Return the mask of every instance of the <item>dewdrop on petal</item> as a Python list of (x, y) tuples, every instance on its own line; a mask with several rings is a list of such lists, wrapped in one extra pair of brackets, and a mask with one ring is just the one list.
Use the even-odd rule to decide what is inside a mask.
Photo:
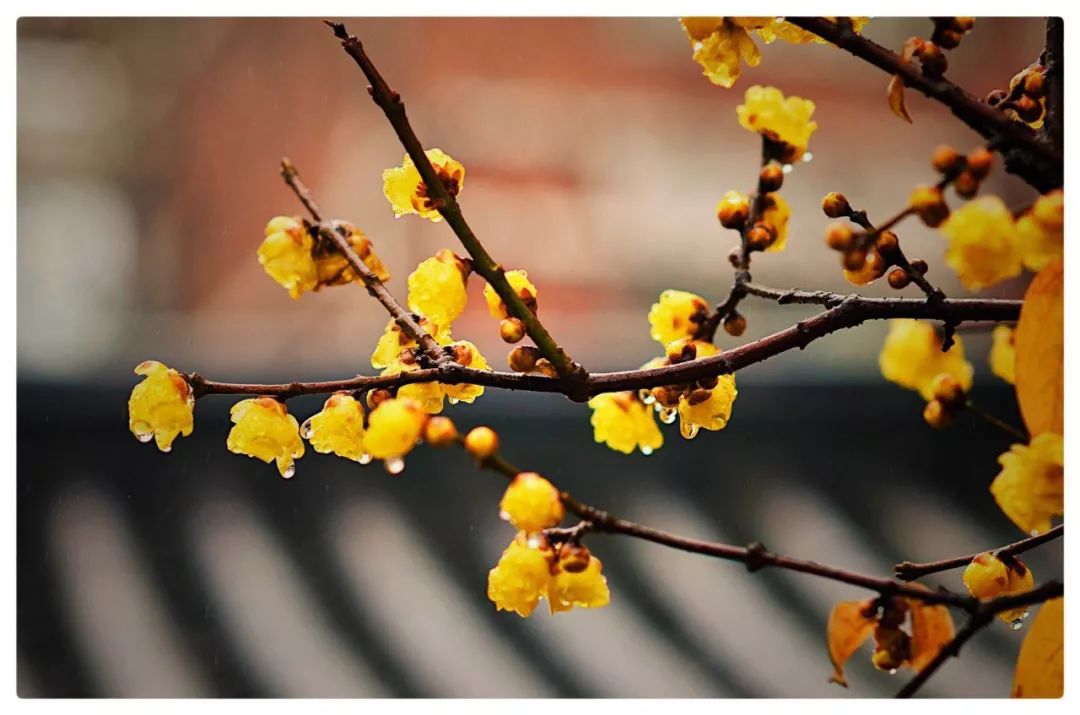
[(300, 435), (307, 439), (315, 450), (320, 453), (332, 453), (344, 458), (359, 462), (363, 456), (367, 454), (364, 444), (364, 414), (362, 406), (353, 396), (346, 392), (339, 392), (330, 396), (325, 402), (322, 410), (301, 424)]
[(523, 618), (530, 615), (546, 592), (551, 578), (550, 572), (554, 554), (544, 537), (530, 538), (523, 532), (519, 532), (504, 551), (496, 566), (489, 571), (487, 594), (498, 610), (513, 611)]
[(598, 608), (610, 604), (610, 592), (606, 579), (603, 575), (601, 560), (591, 555), (584, 569), (576, 572), (568, 570), (559, 564), (548, 586), (547, 593), (551, 614), (572, 610), (574, 606), (584, 608)]
[(153, 439), (162, 452), (170, 452), (172, 443), (178, 435), (189, 436), (193, 430), (194, 395), (191, 388), (179, 372), (157, 361), (149, 360), (139, 364), (133, 372), (146, 377), (133, 388), (128, 404), (129, 414), (129, 428), (140, 442), (148, 442)]
[(386, 460), (387, 468), (393, 473), (400, 472), (401, 459), (413, 449), (421, 435), (428, 417), (419, 404), (408, 398), (397, 397), (384, 400), (370, 413), (364, 443), (367, 453), (374, 458)]
[(299, 424), (293, 415), (289, 414), (284, 404), (270, 397), (259, 397), (243, 400), (233, 405), (230, 411), (231, 419), (234, 424), (227, 438), (227, 447), (231, 452), (262, 460), (267, 463), (274, 461), (282, 477), (289, 479), (296, 473), (294, 460), (303, 456), (305, 449), (299, 433)]

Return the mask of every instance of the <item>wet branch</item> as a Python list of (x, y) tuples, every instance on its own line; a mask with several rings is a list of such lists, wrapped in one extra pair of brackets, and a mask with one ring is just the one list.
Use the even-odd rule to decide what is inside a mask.
[[(894, 565), (894, 576), (903, 581), (912, 581), (929, 574), (965, 567), (976, 557), (985, 552), (981, 552), (932, 562), (918, 563), (906, 561)], [(1013, 556), (1030, 550), (1063, 536), (1064, 532), (1064, 524), (1060, 524), (1045, 533), (1029, 537), (996, 549), (992, 553), (999, 557)]]

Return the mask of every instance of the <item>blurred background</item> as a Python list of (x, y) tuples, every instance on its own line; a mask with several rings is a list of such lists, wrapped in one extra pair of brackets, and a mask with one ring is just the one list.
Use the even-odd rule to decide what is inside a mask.
[[(485, 596), (486, 574), (513, 533), (496, 515), (502, 484), (458, 454), (416, 450), (402, 476), (310, 453), (287, 483), (269, 466), (225, 451), (229, 398), (211, 397), (199, 403), (196, 432), (166, 456), (132, 439), (125, 420), (133, 366), (150, 358), (216, 379), (253, 381), (330, 379), (369, 371), (369, 356), (387, 316), (362, 290), (342, 286), (292, 301), (254, 259), (267, 219), (302, 209), (277, 177), (279, 158), (293, 159), (327, 215), (362, 227), (394, 274), (389, 286), (401, 298), (414, 264), (456, 241), (446, 224), (394, 216), (381, 191), (381, 170), (400, 163), (403, 152), (353, 64), (319, 20), (22, 19), (18, 25), (18, 691), (20, 696), (888, 696), (902, 684), (855, 656), (848, 692), (830, 684), (824, 625), (833, 602), (865, 595), (857, 589), (785, 573), (748, 574), (740, 567), (603, 535), (590, 539), (613, 588), (610, 608), (556, 616), (497, 614)], [(732, 280), (726, 257), (736, 238), (716, 224), (713, 207), (725, 190), (753, 188), (760, 144), (734, 117), (745, 88), (761, 82), (817, 102), (812, 162), (797, 165), (782, 190), (793, 210), (788, 249), (754, 260), (754, 279), (771, 286), (851, 290), (824, 244), (820, 196), (836, 189), (878, 221), (900, 209), (913, 185), (933, 180), (928, 157), (939, 142), (970, 150), (979, 138), (940, 107), (909, 91), (910, 126), (886, 108), (886, 75), (831, 47), (772, 44), (730, 91), (705, 80), (675, 19), (416, 19), (355, 19), (348, 24), (407, 103), (418, 136), (466, 164), (462, 209), (490, 252), (508, 268), (525, 268), (539, 287), (543, 321), (575, 358), (594, 371), (636, 367), (657, 353), (645, 316), (661, 290), (672, 286), (722, 300)], [(986, 491), (1009, 437), (965, 415), (946, 433), (924, 426), (919, 396), (884, 383), (875, 361), (887, 326), (872, 323), (738, 373), (740, 393), (730, 428), (685, 443), (672, 427), (656, 455), (624, 457), (592, 442), (588, 409), (557, 396), (490, 391), (474, 405), (448, 408), (459, 425), (489, 424), (499, 431), (511, 460), (620, 515), (688, 535), (743, 543), (758, 539), (775, 550), (885, 576), (898, 559), (931, 560), (991, 547), (1020, 537)], [(1002, 86), (1042, 51), (1042, 19), (983, 19), (949, 59), (949, 76), (979, 96)], [(940, 696), (1007, 696), (1021, 636), (1000, 625), (970, 644), (923, 692)], [(988, 333), (963, 334), (976, 374), (975, 401), (1017, 423), (1013, 394), (987, 367)], [(473, 279), (467, 311), (453, 326), (502, 369), (506, 350)], [(942, 263), (943, 239), (915, 222), (898, 230), (908, 256), (929, 260), (932, 280), (953, 296), (964, 292)], [(718, 338), (725, 348), (783, 328), (814, 309), (748, 299), (746, 335)], [(877, 18), (865, 33), (891, 48), (932, 30), (929, 20)], [(1014, 206), (1033, 197), (1024, 184), (998, 171), (983, 187)], [(1061, 573), (1060, 546), (1030, 555), (1036, 576)], [(319, 398), (290, 401), (301, 418), (318, 410)], [(1026, 276), (987, 292), (1019, 297)], [(960, 589), (959, 571), (936, 581)], [(876, 284), (859, 293), (891, 294)]]

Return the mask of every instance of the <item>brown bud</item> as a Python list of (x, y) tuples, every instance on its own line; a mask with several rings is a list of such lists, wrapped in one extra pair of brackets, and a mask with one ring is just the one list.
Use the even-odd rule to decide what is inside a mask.
[(957, 175), (953, 181), (953, 187), (957, 194), (962, 197), (968, 199), (972, 198), (977, 194), (979, 187), (979, 180), (969, 171), (965, 170)]
[(970, 31), (974, 28), (975, 21), (975, 17), (953, 17), (951, 23), (951, 27), (957, 31), (965, 33)]
[(583, 545), (569, 541), (562, 544), (559, 551), (558, 561), (559, 566), (565, 571), (571, 573), (580, 573), (586, 569), (591, 558), (590, 550)]
[(932, 38), (938, 46), (944, 49), (955, 49), (961, 42), (963, 33), (951, 28), (943, 28), (933, 34)]
[(939, 429), (949, 426), (952, 422), (953, 417), (952, 413), (948, 411), (940, 401), (936, 400), (932, 400), (926, 404), (923, 414), (924, 420), (932, 427)]
[(928, 271), (928, 265), (926, 261), (922, 259), (915, 259), (910, 261), (910, 265), (912, 270), (916, 272), (920, 275), (925, 275)]
[(697, 356), (697, 350), (696, 345), (692, 342), (685, 342), (680, 345), (678, 344), (669, 345), (667, 356), (669, 364), (677, 364), (694, 360)]
[(745, 332), (747, 325), (746, 318), (738, 312), (733, 310), (724, 318), (723, 327), (728, 334), (734, 337), (740, 336)]
[(867, 251), (862, 248), (853, 248), (844, 253), (842, 263), (845, 269), (849, 271), (859, 271), (866, 265)]
[(1005, 100), (1009, 96), (1007, 91), (1000, 89), (995, 89), (988, 93), (986, 97), (986, 102), (992, 106), (996, 106)]
[(961, 384), (957, 380), (947, 373), (941, 373), (935, 377), (931, 384), (933, 399), (940, 402), (945, 409), (952, 412), (962, 409), (966, 406), (967, 400), (966, 394)]
[(958, 152), (950, 146), (946, 145), (940, 145), (935, 150), (932, 156), (932, 164), (935, 170), (945, 175), (950, 175), (960, 168), (960, 156)]
[(910, 277), (904, 269), (898, 267), (892, 269), (888, 274), (887, 279), (890, 286), (896, 290), (900, 290), (906, 287), (910, 284)]
[(541, 352), (536, 348), (532, 346), (519, 346), (512, 349), (509, 353), (507, 359), (509, 365), (511, 369), (517, 372), (527, 372), (535, 368), (537, 362), (542, 356)]
[(554, 366), (547, 358), (540, 358), (536, 363), (533, 369), (536, 372), (551, 378), (555, 378), (559, 377), (557, 369)]
[(890, 230), (886, 230), (879, 233), (875, 240), (875, 247), (880, 254), (888, 261), (890, 265), (898, 259), (899, 247), (898, 238), (896, 233)]
[(471, 430), (465, 437), (465, 447), (468, 452), (478, 459), (485, 459), (490, 457), (498, 451), (499, 441), (497, 434), (490, 427), (478, 427)]
[(851, 212), (851, 207), (846, 197), (842, 194), (838, 192), (830, 192), (823, 197), (822, 202), (822, 209), (826, 216), (830, 218), (837, 218), (849, 216)]
[(458, 435), (456, 427), (451, 419), (445, 416), (433, 416), (428, 421), (424, 429), (424, 441), (430, 445), (436, 447), (443, 447), (451, 445)]
[(940, 46), (936, 42), (925, 41), (916, 53), (920, 60), (925, 74), (932, 76), (941, 76), (947, 70), (947, 60)]
[(768, 247), (775, 239), (776, 235), (775, 230), (769, 222), (759, 221), (750, 230), (746, 236), (747, 244), (751, 250), (762, 251)]
[(777, 191), (782, 187), (784, 179), (782, 168), (777, 162), (770, 162), (760, 170), (758, 187), (760, 193), (767, 193)]
[(729, 229), (741, 229), (749, 216), (750, 210), (749, 198), (737, 192), (728, 192), (720, 201), (717, 208), (717, 217), (722, 226)]
[(506, 343), (516, 343), (523, 339), (525, 335), (525, 327), (522, 321), (516, 318), (511, 317), (505, 319), (500, 322), (500, 336)]
[(949, 215), (949, 209), (945, 203), (940, 189), (936, 186), (918, 186), (909, 199), (909, 204), (917, 213), (925, 224), (933, 229), (940, 226)]
[(712, 376), (704, 377), (697, 380), (695, 384), (702, 389), (712, 390), (716, 387), (719, 381), (719, 377), (714, 375)]
[(687, 399), (687, 400), (691, 406), (700, 404), (709, 400), (713, 391), (699, 388), (691, 391)]
[(366, 401), (369, 409), (375, 409), (378, 405), (387, 400), (393, 398), (393, 392), (383, 388), (378, 388), (369, 391), (366, 397)]
[(847, 251), (852, 245), (854, 238), (854, 234), (851, 228), (845, 224), (837, 223), (828, 226), (826, 234), (826, 242), (828, 246), (834, 250), (841, 251)]
[(967, 165), (967, 170), (975, 178), (980, 181), (986, 178), (990, 171), (993, 165), (994, 157), (993, 153), (984, 147), (979, 147), (969, 152), (966, 159)]
[(728, 260), (731, 266), (735, 268), (739, 268), (741, 260), (741, 247), (735, 247), (729, 252), (728, 256)]
[(1013, 107), (1021, 119), (1027, 122), (1033, 122), (1038, 120), (1042, 115), (1043, 108), (1040, 102), (1025, 95), (1014, 101)]
[(1024, 79), (1023, 86), (1024, 94), (1034, 99), (1038, 99), (1042, 97), (1046, 94), (1046, 84), (1043, 72), (1037, 71), (1029, 71)]

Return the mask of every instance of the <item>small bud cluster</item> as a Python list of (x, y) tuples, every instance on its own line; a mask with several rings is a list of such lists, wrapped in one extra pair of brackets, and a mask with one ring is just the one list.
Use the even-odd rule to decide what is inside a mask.
[(971, 17), (931, 17), (935, 27), (930, 41), (946, 50), (952, 50), (959, 46), (964, 36), (974, 28), (975, 18)]
[(1048, 89), (1044, 66), (1038, 63), (1034, 63), (1015, 75), (1010, 81), (1009, 90), (995, 89), (987, 95), (986, 102), (1005, 112), (1009, 116), (1036, 129), (1041, 128), (1044, 124), (1046, 112), (1046, 100)]
[[(905, 263), (900, 249), (897, 235), (889, 230), (882, 231), (855, 229), (845, 223), (833, 223), (826, 230), (825, 241), (828, 247), (840, 253), (845, 276), (854, 285), (865, 285), (885, 275), (890, 266)], [(854, 220), (857, 214), (862, 217), (858, 219), (867, 225), (863, 214), (854, 210), (845, 196), (837, 192), (831, 192), (823, 197), (822, 210), (828, 218), (850, 218)], [(909, 271), (899, 266), (889, 273), (888, 282), (893, 288), (900, 289), (907, 286), (912, 281)], [(925, 272), (925, 262), (921, 262), (922, 272)]]

